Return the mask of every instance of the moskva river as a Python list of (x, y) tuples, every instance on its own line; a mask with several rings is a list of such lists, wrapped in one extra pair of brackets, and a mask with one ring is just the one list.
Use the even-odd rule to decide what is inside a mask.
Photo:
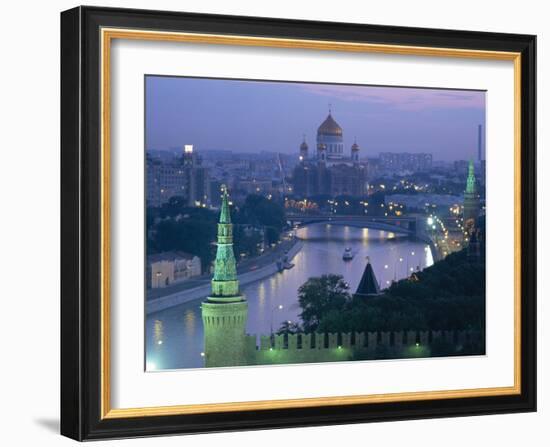
[[(277, 330), (284, 321), (299, 322), (300, 309), (297, 300), (297, 290), (308, 278), (328, 273), (341, 274), (349, 284), (353, 293), (356, 289), (366, 264), (366, 257), (369, 257), (381, 288), (387, 287), (392, 280), (404, 278), (413, 270), (422, 269), (434, 263), (428, 244), (389, 232), (356, 227), (325, 224), (315, 224), (297, 230), (297, 237), (303, 240), (302, 248), (292, 261), (296, 265), (292, 268), (240, 288), (247, 300), (249, 308), (247, 332), (251, 334), (269, 334), (272, 330)], [(203, 367), (203, 329), (199, 299), (146, 316), (146, 360), (147, 370)], [(350, 247), (354, 256), (351, 261), (343, 261), (342, 256), (346, 247)]]

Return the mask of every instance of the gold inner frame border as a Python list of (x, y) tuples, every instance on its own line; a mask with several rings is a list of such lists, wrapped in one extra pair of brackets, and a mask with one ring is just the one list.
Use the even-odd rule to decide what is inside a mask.
[[(521, 190), (521, 53), (447, 48), (296, 39), (172, 32), (114, 28), (101, 28), (101, 136), (100, 140), (101, 164), (101, 344), (100, 374), (101, 394), (101, 419), (194, 414), (217, 412), (252, 411), (273, 409), (298, 408), (392, 402), (512, 395), (521, 393)], [(513, 61), (514, 65), (514, 260), (514, 386), (505, 387), (483, 388), (345, 396), (332, 396), (313, 398), (237, 402), (129, 408), (111, 408), (110, 295), (110, 175), (111, 133), (110, 104), (111, 43), (113, 39), (195, 43), (219, 45), (256, 46), (261, 47), (390, 54)]]

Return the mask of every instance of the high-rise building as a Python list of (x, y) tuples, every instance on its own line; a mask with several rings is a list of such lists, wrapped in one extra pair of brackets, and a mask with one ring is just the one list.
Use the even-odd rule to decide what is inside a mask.
[(184, 197), (189, 206), (205, 206), (210, 204), (210, 184), (208, 168), (202, 166), (202, 160), (194, 150), (192, 145), (185, 145), (182, 156), (168, 161), (158, 159), (147, 154), (146, 161), (146, 182), (147, 206), (157, 207), (169, 201), (171, 197), (179, 196)]
[(202, 160), (191, 145), (184, 145), (183, 163), (185, 176), (185, 181), (184, 196), (187, 200), (188, 206), (201, 206), (209, 204), (210, 192), (210, 182), (208, 173), (208, 169), (202, 166)]
[(205, 351), (205, 366), (236, 366), (245, 364), (246, 354), (246, 340), (245, 333), (248, 310), (247, 302), (239, 290), (239, 282), (237, 278), (236, 262), (233, 249), (233, 226), (231, 222), (227, 188), (223, 187), (222, 204), (218, 226), (217, 243), (217, 249), (213, 277), (211, 283), (211, 294), (201, 306), (204, 329)]

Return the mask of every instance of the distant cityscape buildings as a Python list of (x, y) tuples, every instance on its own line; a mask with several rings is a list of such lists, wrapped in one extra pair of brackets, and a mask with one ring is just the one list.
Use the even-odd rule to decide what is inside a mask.
[[(477, 127), (477, 160), (434, 161), (431, 153), (392, 152), (366, 153), (355, 140), (350, 146), (346, 146), (343, 128), (337, 123), (330, 109), (328, 114), (317, 130), (314, 148), (309, 146), (305, 136), (297, 149), (293, 153), (286, 147), (283, 152), (240, 153), (227, 150), (197, 151), (193, 145), (186, 145), (179, 149), (161, 150), (148, 150), (146, 154), (146, 189), (147, 207), (160, 208), (174, 198), (179, 198), (177, 206), (197, 207), (220, 210), (221, 203), (220, 189), (223, 184), (232, 191), (232, 202), (240, 207), (249, 195), (260, 195), (277, 202), (293, 213), (357, 214), (386, 217), (405, 217), (411, 215), (438, 215), (450, 229), (448, 240), (443, 240), (441, 246), (443, 255), (461, 247), (473, 238), (478, 244), (476, 219), (485, 212), (485, 161), (483, 157), (483, 138), (481, 125)], [(147, 284), (149, 288), (160, 288), (200, 274), (201, 258), (166, 252), (148, 260)], [(154, 225), (162, 220), (157, 214)], [(152, 227), (149, 234), (155, 234)]]
[(208, 171), (202, 164), (202, 160), (194, 150), (193, 145), (186, 145), (183, 149), (183, 154), (168, 161), (164, 161), (158, 158), (154, 158), (148, 153), (146, 159), (146, 189), (148, 206), (158, 207), (167, 202), (171, 197), (180, 196), (184, 198), (189, 206), (208, 206), (210, 202), (210, 181)]
[(404, 152), (398, 153), (388, 152), (384, 152), (379, 154), (380, 165), (380, 169), (386, 172), (424, 172), (429, 171), (432, 167), (432, 154), (428, 153), (412, 153)]

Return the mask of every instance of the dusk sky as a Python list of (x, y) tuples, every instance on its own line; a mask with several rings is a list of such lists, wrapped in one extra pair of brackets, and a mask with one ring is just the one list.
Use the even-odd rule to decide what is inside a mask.
[(377, 157), (380, 152), (431, 152), (436, 160), (449, 160), (477, 158), (477, 126), (485, 123), (485, 92), (475, 91), (299, 83), (244, 81), (173, 77), (147, 76), (146, 81), (146, 149), (171, 149), (192, 143), (198, 151), (226, 149), (236, 152), (252, 152), (268, 151), (298, 154), (304, 133), (312, 154), (314, 153), (317, 128), (326, 117), (331, 103), (333, 117), (343, 129), (346, 155), (355, 138), (361, 149), (361, 156)]

